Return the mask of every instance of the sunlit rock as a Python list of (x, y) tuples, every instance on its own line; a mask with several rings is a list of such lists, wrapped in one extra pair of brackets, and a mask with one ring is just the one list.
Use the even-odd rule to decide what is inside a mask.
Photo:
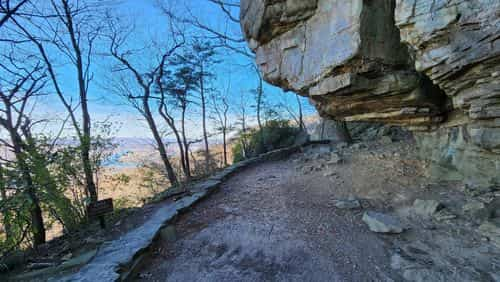
[[(500, 74), (500, 0), (383, 0), (377, 1), (355, 0), (350, 1), (338, 0), (242, 0), (241, 20), (244, 33), (256, 57), (256, 62), (265, 80), (280, 87), (309, 97), (322, 117), (348, 121), (374, 121), (403, 126), (416, 132), (417, 142), (422, 155), (442, 167), (431, 172), (441, 179), (472, 178), (485, 185), (500, 182)], [(450, 171), (460, 171), (457, 175)]]
[(399, 33), (392, 16), (396, 4), (391, 1), (382, 1), (378, 2), (357, 0), (353, 1), (328, 0), (308, 1), (301, 2), (303, 14), (297, 12), (295, 1), (261, 1), (242, 1), (242, 25), (248, 40), (255, 53), (258, 66), (268, 82), (310, 97), (322, 115), (350, 121), (365, 120), (417, 126), (433, 124), (443, 120), (441, 114), (445, 96), (427, 79), (415, 71), (406, 46), (400, 43)]
[(463, 0), (398, 0), (395, 12), (396, 24), (400, 30), (402, 42), (409, 46), (414, 58), (416, 70), (423, 73), (442, 89), (451, 102), (447, 121), (434, 133), (421, 133), (417, 135), (424, 151), (436, 162), (457, 168), (469, 177), (482, 181), (486, 185), (490, 182), (499, 182), (500, 154), (500, 1), (490, 0), (467, 1)]

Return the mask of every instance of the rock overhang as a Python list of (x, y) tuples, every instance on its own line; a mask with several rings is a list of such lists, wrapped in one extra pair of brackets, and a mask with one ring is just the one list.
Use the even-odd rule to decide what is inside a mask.
[[(337, 0), (242, 0), (242, 26), (250, 46), (256, 55), (256, 62), (265, 80), (272, 84), (308, 97), (322, 116), (339, 120), (354, 121), (374, 121), (398, 125), (417, 131), (415, 135), (423, 156), (448, 167), (455, 167), (469, 178), (480, 177), (482, 182), (500, 182), (498, 171), (500, 164), (500, 12), (500, 0), (355, 0), (351, 1)], [(279, 12), (259, 12), (256, 20), (248, 11), (262, 9), (271, 5), (280, 5)], [(303, 8), (287, 13), (286, 8), (302, 2)]]
[[(413, 67), (406, 46), (400, 43), (399, 32), (395, 26), (393, 16), (395, 5), (393, 1), (378, 2), (362, 0), (349, 1), (331, 0), (318, 0), (316, 1), (304, 1), (306, 8), (305, 15), (295, 17), (302, 20), (291, 25), (285, 20), (286, 30), (281, 29), (279, 33), (271, 32), (272, 38), (248, 29), (250, 19), (249, 14), (242, 15), (242, 25), (248, 40), (256, 54), (256, 61), (265, 80), (273, 84), (309, 97), (322, 115), (350, 121), (362, 120), (381, 121), (396, 124), (408, 124), (412, 126), (426, 126), (442, 121), (443, 96), (437, 87), (433, 88), (429, 87), (431, 83), (420, 75)], [(264, 22), (271, 22), (279, 27), (282, 17), (267, 19), (277, 14), (261, 12), (258, 20), (253, 23), (253, 30), (269, 28)], [(248, 12), (253, 4), (256, 11), (276, 1), (241, 1)], [(291, 1), (277, 1), (284, 7)], [(433, 92), (430, 96), (429, 89)]]

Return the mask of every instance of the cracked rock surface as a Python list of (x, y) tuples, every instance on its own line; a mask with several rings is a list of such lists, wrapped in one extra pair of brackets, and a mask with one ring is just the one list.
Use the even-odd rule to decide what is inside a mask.
[(377, 1), (355, 0), (350, 1), (338, 0), (241, 0), (241, 25), (250, 47), (255, 52), (257, 64), (264, 78), (270, 83), (309, 97), (322, 117), (351, 121), (371, 121), (403, 126), (414, 131), (423, 157), (446, 169), (436, 168), (436, 178), (475, 180), (479, 186), (500, 182), (500, 103), (500, 0), (383, 0)]

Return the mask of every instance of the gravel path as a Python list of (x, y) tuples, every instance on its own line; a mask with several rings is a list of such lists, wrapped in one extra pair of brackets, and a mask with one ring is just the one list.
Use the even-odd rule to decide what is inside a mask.
[(216, 194), (198, 205), (190, 212), (180, 217), (176, 224), (176, 242), (159, 241), (154, 248), (151, 256), (137, 277), (138, 281), (374, 281), (399, 280), (390, 267), (388, 246), (381, 236), (369, 232), (361, 222), (361, 211), (343, 211), (333, 208), (336, 196), (336, 184), (325, 177), (320, 177), (316, 174), (304, 175), (297, 172), (291, 160), (261, 164), (246, 169), (227, 181)]

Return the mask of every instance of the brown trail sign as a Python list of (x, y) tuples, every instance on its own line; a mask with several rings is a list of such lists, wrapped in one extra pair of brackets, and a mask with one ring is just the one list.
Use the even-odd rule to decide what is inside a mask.
[(105, 227), (104, 220), (104, 216), (105, 214), (113, 212), (113, 200), (110, 198), (102, 200), (89, 204), (87, 207), (87, 214), (90, 219), (92, 219), (99, 218), (101, 226), (103, 229)]

